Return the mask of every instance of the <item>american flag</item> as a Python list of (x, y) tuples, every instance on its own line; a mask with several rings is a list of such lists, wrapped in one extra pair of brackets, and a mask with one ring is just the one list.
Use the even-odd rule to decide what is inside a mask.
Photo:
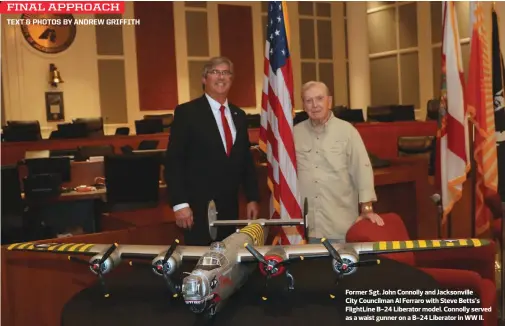
[[(268, 21), (265, 46), (264, 73), (260, 135), (259, 142), (260, 148), (267, 154), (268, 164), (268, 185), (271, 192), (270, 205), (270, 218), (277, 219), (302, 218), (302, 212), (297, 183), (296, 160), (293, 131), (293, 81), (292, 66), (289, 48), (289, 31), (287, 9), (287, 5), (284, 1), (280, 2), (272, 1), (268, 5)], [(303, 243), (303, 226), (283, 227), (278, 230), (282, 244), (288, 244)]]

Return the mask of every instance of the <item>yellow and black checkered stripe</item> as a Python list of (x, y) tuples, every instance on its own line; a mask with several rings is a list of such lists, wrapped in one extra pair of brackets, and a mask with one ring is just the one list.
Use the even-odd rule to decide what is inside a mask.
[(8, 246), (6, 250), (25, 251), (35, 251), (54, 252), (69, 253), (67, 252), (81, 253), (85, 253), (90, 252), (94, 245), (95, 244), (81, 243), (70, 243), (46, 244), (24, 243), (15, 243)]
[(253, 241), (255, 246), (262, 245), (264, 244), (264, 233), (263, 228), (261, 225), (257, 224), (252, 224), (245, 227), (240, 230), (240, 233), (244, 233), (248, 235), (252, 238)]
[(373, 245), (373, 250), (378, 252), (383, 251), (393, 251), (418, 250), (438, 248), (472, 247), (476, 247), (483, 246), (489, 244), (489, 240), (479, 239), (457, 239), (453, 240), (423, 240), (401, 241), (385, 241), (375, 242)]

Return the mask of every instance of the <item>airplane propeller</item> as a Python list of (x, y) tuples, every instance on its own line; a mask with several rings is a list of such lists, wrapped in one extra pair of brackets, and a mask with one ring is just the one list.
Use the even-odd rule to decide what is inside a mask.
[[(360, 261), (362, 260), (352, 261), (347, 258), (343, 259), (335, 248), (331, 244), (326, 238), (322, 238), (321, 241), (322, 243), (328, 251), (330, 255), (336, 262), (335, 266), (335, 270), (337, 273), (337, 277), (336, 284), (346, 275), (351, 273), (355, 268), (365, 266), (375, 265), (380, 264), (380, 260), (368, 260)], [(329, 295), (333, 299), (335, 296), (332, 294)]]
[(340, 274), (345, 274), (352, 270), (352, 268), (380, 264), (380, 260), (369, 260), (347, 261), (349, 260), (344, 261), (341, 257), (337, 250), (331, 245), (327, 239), (323, 238), (321, 241), (326, 248), (329, 252), (331, 257), (336, 260), (338, 269)]
[(338, 263), (342, 264), (343, 262), (341, 257), (337, 250), (332, 246), (326, 238), (322, 238), (321, 241), (322, 243), (328, 251), (331, 257), (337, 261)]
[(179, 240), (175, 239), (174, 241), (167, 251), (162, 262), (160, 264), (156, 264), (155, 267), (158, 271), (159, 272), (163, 273), (163, 276), (166, 282), (168, 287), (172, 293), (174, 298), (177, 297), (180, 291), (180, 286), (176, 285), (173, 281), (169, 275), (169, 271), (170, 271), (166, 264), (176, 249), (178, 244), (179, 244)]
[(95, 259), (91, 261), (87, 261), (77, 257), (72, 256), (68, 256), (68, 259), (71, 261), (83, 264), (89, 265), (91, 270), (96, 273), (98, 277), (106, 298), (110, 295), (109, 293), (103, 277), (103, 274), (107, 272), (109, 267), (104, 264), (110, 256), (118, 246), (116, 242), (109, 247), (109, 248), (103, 255), (99, 260)]
[[(163, 276), (166, 283), (174, 298), (178, 297), (181, 289), (180, 285), (175, 283), (170, 276), (171, 273), (174, 272), (173, 267), (170, 263), (169, 260), (172, 256), (176, 249), (179, 243), (179, 239), (175, 239), (165, 254), (162, 259), (154, 259), (150, 264), (154, 272), (158, 275)], [(130, 266), (133, 266), (133, 262), (130, 261)]]
[[(249, 243), (245, 243), (244, 246), (259, 263), (260, 261), (260, 270), (262, 274), (266, 276), (265, 289), (265, 293), (268, 287), (268, 282), (271, 278), (282, 274), (283, 273), (287, 276), (288, 280), (288, 289), (293, 291), (294, 287), (294, 280), (291, 274), (287, 270), (285, 266), (296, 260), (302, 260), (305, 258), (302, 256), (284, 259), (276, 255), (269, 256), (265, 257), (259, 252), (251, 245)], [(267, 301), (267, 295), (262, 296), (262, 300)]]

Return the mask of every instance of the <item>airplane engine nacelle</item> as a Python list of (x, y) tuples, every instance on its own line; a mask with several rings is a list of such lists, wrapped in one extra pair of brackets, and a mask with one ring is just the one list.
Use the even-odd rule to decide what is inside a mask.
[(344, 276), (352, 274), (356, 272), (358, 266), (354, 266), (359, 260), (358, 253), (353, 250), (345, 249), (339, 253), (342, 260), (342, 263), (341, 263), (334, 259), (332, 261), (332, 266), (335, 272), (339, 274)]
[(94, 274), (98, 275), (98, 271), (100, 270), (100, 274), (104, 274), (108, 273), (113, 269), (118, 266), (121, 262), (121, 260), (120, 255), (115, 252), (111, 253), (108, 258), (101, 264), (100, 263), (105, 253), (98, 254), (92, 257), (89, 261), (91, 265), (90, 264), (90, 269)]
[(264, 256), (265, 260), (269, 263), (266, 265), (263, 263), (259, 263), (260, 272), (266, 276), (269, 272), (271, 277), (279, 276), (285, 272), (285, 268), (284, 265), (276, 265), (287, 259), (287, 255), (285, 251), (282, 247), (275, 247), (268, 251)]
[(182, 261), (181, 256), (175, 251), (166, 262), (167, 263), (163, 264), (166, 252), (159, 255), (152, 260), (152, 269), (155, 274), (161, 276), (165, 274), (170, 275), (174, 273), (180, 266)]

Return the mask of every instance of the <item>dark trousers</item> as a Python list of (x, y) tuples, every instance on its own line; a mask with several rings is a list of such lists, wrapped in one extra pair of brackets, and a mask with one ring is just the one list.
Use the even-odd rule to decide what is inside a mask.
[[(203, 246), (207, 246), (216, 241), (221, 241), (232, 234), (236, 231), (236, 226), (221, 226), (217, 227), (217, 236), (215, 240), (211, 239), (210, 235), (208, 218), (207, 213), (207, 202), (198, 205), (192, 204), (194, 226), (189, 230), (184, 230), (184, 245)], [(232, 220), (239, 219), (238, 214), (238, 200), (234, 201), (235, 200), (216, 200), (216, 208), (218, 212), (217, 219), (220, 220)]]
[(190, 230), (184, 230), (184, 244), (191, 246), (209, 246), (212, 242), (217, 241), (221, 241), (228, 237), (236, 231), (235, 227), (226, 226), (222, 226), (218, 227), (217, 237), (215, 240), (211, 239), (209, 230), (207, 224), (207, 228), (205, 230), (201, 230), (194, 227)]

